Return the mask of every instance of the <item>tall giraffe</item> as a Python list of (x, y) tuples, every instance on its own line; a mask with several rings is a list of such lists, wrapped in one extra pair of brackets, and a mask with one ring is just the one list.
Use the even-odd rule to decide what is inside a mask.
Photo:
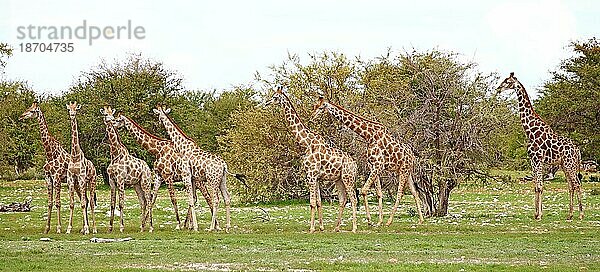
[(378, 226), (383, 222), (383, 217), (382, 200), (383, 196), (380, 178), (384, 170), (398, 173), (399, 182), (397, 192), (397, 197), (389, 218), (386, 224), (388, 227), (392, 222), (407, 183), (414, 198), (419, 217), (419, 224), (423, 223), (423, 218), (420, 201), (415, 186), (413, 177), (414, 175), (415, 157), (411, 149), (408, 145), (399, 142), (393, 137), (389, 133), (383, 124), (365, 119), (345, 109), (340, 106), (326, 100), (321, 96), (314, 106), (313, 119), (325, 111), (326, 111), (360, 136), (367, 142), (367, 150), (368, 160), (371, 172), (366, 182), (361, 189), (361, 194), (363, 195), (365, 208), (368, 222), (371, 222), (367, 196), (368, 191), (374, 182), (377, 191), (379, 212)]
[(581, 162), (581, 157), (580, 150), (571, 139), (556, 134), (541, 118), (535, 111), (530, 101), (527, 93), (524, 87), (517, 79), (513, 72), (504, 80), (497, 89), (498, 93), (508, 89), (515, 90), (517, 94), (520, 119), (527, 138), (527, 149), (533, 173), (533, 180), (535, 188), (535, 219), (542, 219), (542, 200), (544, 173), (546, 166), (560, 165), (566, 177), (569, 188), (570, 199), (569, 206), (569, 213), (567, 219), (571, 221), (573, 214), (573, 201), (575, 190), (577, 193), (579, 208), (579, 218), (582, 220), (584, 215), (582, 201), (582, 197), (581, 182), (577, 176), (577, 172), (580, 168)]
[[(170, 108), (166, 108), (158, 104), (153, 110), (163, 124), (166, 130), (178, 151), (182, 153), (189, 162), (192, 172), (193, 185), (191, 191), (195, 196), (195, 191), (194, 187), (199, 187), (206, 186), (208, 191), (208, 196), (211, 200), (213, 204), (211, 208), (212, 217), (210, 226), (208, 230), (212, 231), (218, 228), (217, 213), (220, 200), (218, 193), (220, 191), (224, 199), (226, 210), (226, 232), (228, 232), (230, 227), (230, 195), (226, 186), (226, 174), (233, 176), (243, 182), (246, 177), (242, 174), (233, 174), (228, 171), (227, 165), (223, 159), (218, 156), (202, 150), (197, 146), (195, 142), (180, 129), (168, 115)], [(191, 223), (194, 230), (198, 230), (194, 204), (188, 205), (188, 215), (191, 215)], [(189, 194), (188, 195), (188, 202), (192, 201)]]
[(303, 124), (296, 111), (289, 99), (283, 92), (280, 86), (273, 96), (266, 104), (278, 104), (283, 108), (284, 116), (296, 140), (304, 150), (304, 154), (302, 158), (302, 163), (307, 175), (307, 180), (309, 189), (311, 217), (310, 222), (310, 232), (315, 232), (315, 211), (318, 210), (319, 226), (321, 231), (324, 230), (322, 216), (322, 206), (319, 185), (319, 181), (324, 181), (335, 182), (338, 193), (339, 201), (339, 211), (335, 231), (339, 231), (341, 220), (346, 202), (349, 195), (352, 206), (353, 226), (352, 231), (355, 232), (357, 228), (356, 224), (357, 200), (356, 194), (354, 189), (357, 170), (357, 165), (354, 159), (339, 149), (329, 146), (321, 136), (311, 131), (308, 127)]
[(151, 186), (152, 182), (152, 173), (146, 162), (131, 155), (121, 141), (116, 128), (113, 125), (115, 111), (109, 106), (105, 106), (100, 111), (103, 116), (103, 120), (105, 124), (110, 147), (111, 162), (107, 168), (107, 172), (111, 189), (111, 207), (109, 233), (113, 230), (113, 225), (116, 195), (118, 188), (119, 197), (120, 225), (120, 232), (124, 231), (123, 213), (124, 199), (125, 195), (124, 190), (125, 185), (132, 185), (140, 201), (141, 215), (141, 224), (140, 229), (143, 233), (147, 221), (150, 220), (149, 232), (153, 232), (152, 211), (152, 190)]
[(46, 162), (44, 165), (44, 173), (48, 195), (48, 215), (46, 225), (44, 232), (45, 234), (49, 232), (50, 228), (52, 213), (52, 208), (55, 204), (57, 219), (57, 233), (61, 233), (61, 218), (60, 214), (61, 200), (60, 195), (62, 182), (66, 182), (66, 175), (70, 159), (70, 155), (63, 147), (49, 132), (45, 117), (38, 104), (35, 101), (18, 119), (22, 121), (31, 118), (37, 118), (39, 125), (41, 141), (42, 141), (46, 156)]
[[(92, 221), (93, 233), (97, 233), (94, 210), (95, 206), (96, 170), (94, 166), (90, 160), (86, 159), (80, 147), (78, 129), (76, 118), (76, 113), (82, 107), (75, 102), (71, 102), (65, 106), (68, 110), (71, 123), (71, 156), (68, 165), (67, 178), (67, 182), (69, 189), (70, 205), (69, 224), (66, 231), (66, 234), (71, 233), (74, 207), (74, 192), (80, 191), (81, 206), (83, 211), (83, 226), (82, 233), (87, 235), (89, 232), (87, 209), (88, 199), (90, 203)], [(89, 191), (89, 198), (86, 192)]]
[[(125, 127), (142, 147), (152, 154), (156, 158), (153, 165), (154, 170), (160, 178), (155, 180), (152, 204), (153, 206), (158, 194), (158, 190), (162, 181), (167, 183), (170, 198), (173, 206), (176, 219), (178, 223), (176, 229), (182, 228), (179, 215), (174, 186), (173, 185), (175, 181), (182, 181), (186, 188), (192, 188), (191, 177), (191, 170), (188, 162), (181, 153), (177, 152), (174, 143), (170, 140), (160, 138), (150, 133), (133, 120), (125, 115), (120, 114), (114, 121), (115, 128)], [(206, 186), (201, 186), (200, 189), (212, 211), (212, 201), (207, 195)]]

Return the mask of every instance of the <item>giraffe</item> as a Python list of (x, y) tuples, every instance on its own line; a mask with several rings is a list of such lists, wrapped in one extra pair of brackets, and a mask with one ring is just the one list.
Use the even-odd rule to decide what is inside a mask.
[(56, 208), (57, 224), (57, 233), (61, 233), (61, 218), (60, 214), (61, 200), (60, 196), (61, 188), (61, 183), (66, 182), (66, 176), (70, 155), (64, 148), (49, 132), (45, 117), (37, 102), (34, 102), (18, 119), (22, 121), (31, 118), (37, 118), (39, 124), (40, 134), (46, 156), (46, 162), (44, 165), (44, 173), (48, 196), (48, 215), (44, 234), (48, 233), (50, 229), (53, 204)]
[[(179, 230), (181, 226), (174, 186), (173, 185), (175, 181), (182, 181), (186, 187), (191, 186), (191, 170), (188, 162), (176, 149), (174, 143), (170, 140), (160, 138), (150, 133), (133, 120), (123, 114), (119, 114), (114, 120), (113, 125), (117, 128), (125, 127), (142, 147), (150, 152), (156, 158), (153, 165), (153, 168), (159, 178), (155, 179), (152, 206), (155, 203), (160, 185), (164, 180), (167, 184), (170, 198), (173, 206), (176, 219), (178, 223), (175, 229)], [(206, 185), (199, 187), (207, 202), (212, 211), (212, 201), (207, 195)], [(188, 217), (185, 222), (189, 222)]]
[(546, 166), (550, 166), (559, 165), (565, 174), (569, 189), (570, 200), (569, 205), (569, 212), (567, 220), (571, 220), (573, 216), (573, 203), (574, 193), (577, 192), (579, 208), (579, 218), (583, 219), (584, 215), (582, 201), (581, 181), (577, 176), (581, 163), (581, 157), (580, 150), (571, 139), (556, 134), (541, 118), (535, 111), (531, 103), (524, 87), (517, 79), (512, 72), (497, 88), (498, 93), (508, 89), (515, 90), (517, 94), (519, 114), (521, 122), (527, 138), (527, 149), (533, 173), (535, 211), (534, 218), (539, 221), (542, 217), (542, 201), (544, 172)]
[(352, 215), (353, 223), (352, 232), (356, 232), (357, 227), (356, 223), (357, 201), (356, 193), (354, 189), (357, 170), (357, 165), (354, 159), (339, 149), (328, 145), (321, 136), (311, 131), (307, 126), (303, 124), (296, 111), (286, 94), (284, 94), (280, 86), (270, 100), (266, 102), (266, 105), (277, 104), (283, 108), (284, 116), (296, 140), (304, 150), (304, 154), (302, 158), (302, 163), (303, 167), (306, 172), (310, 198), (310, 232), (315, 232), (315, 213), (318, 209), (319, 225), (320, 230), (324, 231), (322, 216), (322, 206), (319, 185), (319, 181), (323, 181), (334, 182), (338, 192), (339, 202), (339, 211), (335, 231), (339, 231), (344, 208), (349, 196), (352, 207)]
[(322, 112), (326, 111), (360, 136), (367, 142), (367, 153), (369, 166), (371, 171), (367, 180), (361, 189), (361, 193), (363, 197), (368, 222), (371, 222), (367, 196), (368, 191), (373, 183), (375, 184), (378, 200), (379, 216), (377, 226), (381, 225), (383, 221), (383, 215), (382, 200), (383, 196), (380, 178), (384, 170), (398, 173), (399, 182), (397, 192), (397, 197), (386, 225), (388, 226), (392, 224), (394, 216), (407, 184), (414, 198), (419, 217), (419, 224), (423, 223), (423, 216), (419, 199), (414, 182), (414, 175), (415, 157), (411, 149), (408, 145), (399, 142), (391, 136), (387, 129), (383, 124), (366, 119), (355, 114), (327, 100), (322, 95), (313, 107), (313, 119), (320, 115)]
[(217, 213), (220, 199), (218, 193), (220, 191), (223, 197), (226, 209), (226, 232), (228, 232), (230, 227), (230, 195), (226, 186), (226, 173), (238, 179), (244, 183), (245, 177), (243, 174), (234, 174), (229, 172), (226, 162), (220, 157), (200, 149), (193, 140), (182, 131), (169, 116), (170, 108), (158, 105), (153, 110), (163, 124), (169, 136), (173, 142), (177, 150), (182, 153), (189, 162), (192, 172), (192, 184), (188, 193), (188, 215), (191, 215), (191, 223), (194, 230), (198, 231), (197, 220), (193, 203), (193, 198), (195, 194), (195, 187), (199, 187), (206, 186), (208, 193), (208, 198), (210, 198), (213, 204), (211, 208), (212, 217), (210, 226), (208, 230), (212, 231), (218, 228)]
[(123, 208), (124, 204), (124, 189), (125, 185), (132, 185), (140, 201), (141, 215), (141, 224), (140, 229), (143, 233), (147, 221), (150, 220), (149, 232), (153, 232), (152, 211), (152, 190), (151, 186), (152, 180), (152, 173), (146, 162), (131, 155), (121, 141), (118, 134), (117, 130), (113, 125), (115, 111), (110, 106), (106, 106), (99, 110), (103, 116), (103, 120), (105, 124), (110, 146), (111, 162), (107, 168), (107, 172), (111, 189), (111, 207), (109, 232), (112, 232), (113, 225), (116, 195), (118, 188), (119, 197), (120, 225), (120, 233), (124, 230)]
[[(82, 233), (86, 235), (89, 234), (88, 218), (87, 211), (87, 202), (90, 201), (90, 206), (91, 212), (93, 233), (97, 233), (94, 210), (95, 206), (96, 170), (94, 166), (90, 160), (86, 159), (79, 144), (78, 128), (76, 118), (76, 113), (82, 107), (76, 102), (71, 102), (65, 105), (69, 112), (69, 116), (71, 123), (71, 156), (68, 164), (67, 177), (67, 182), (69, 190), (70, 203), (69, 224), (66, 231), (67, 234), (71, 233), (74, 207), (74, 192), (80, 191), (81, 206), (83, 211), (83, 226)], [(89, 191), (89, 199), (86, 191)]]

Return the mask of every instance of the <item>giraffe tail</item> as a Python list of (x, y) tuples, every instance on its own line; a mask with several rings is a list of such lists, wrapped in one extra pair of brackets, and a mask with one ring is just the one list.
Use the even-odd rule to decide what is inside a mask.
[(239, 180), (247, 189), (250, 189), (250, 187), (246, 182), (246, 176), (244, 174), (238, 173), (231, 173), (226, 169), (225, 171), (227, 174), (232, 176)]

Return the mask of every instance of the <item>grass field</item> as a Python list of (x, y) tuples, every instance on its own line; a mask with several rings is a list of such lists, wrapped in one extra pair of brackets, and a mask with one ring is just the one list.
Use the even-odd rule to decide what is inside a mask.
[[(325, 232), (307, 234), (309, 211), (307, 202), (287, 202), (264, 205), (242, 205), (236, 202), (232, 211), (233, 230), (229, 233), (176, 231), (170, 202), (165, 189), (161, 189), (159, 201), (154, 213), (155, 233), (139, 233), (139, 206), (133, 190), (127, 190), (124, 233), (107, 234), (109, 193), (106, 187), (100, 187), (96, 216), (99, 228), (99, 234), (84, 236), (78, 233), (81, 226), (81, 211), (76, 208), (75, 234), (55, 234), (55, 212), (52, 219), (52, 234), (42, 235), (46, 214), (46, 193), (42, 181), (0, 181), (0, 204), (21, 201), (28, 196), (33, 197), (33, 210), (27, 213), (0, 213), (0, 271), (59, 270), (63, 271), (162, 270), (249, 270), (274, 271), (285, 270), (300, 271), (323, 270), (398, 270), (427, 271), (431, 270), (472, 271), (508, 270), (589, 271), (600, 270), (600, 208), (599, 183), (584, 183), (584, 201), (586, 216), (584, 220), (566, 221), (568, 201), (567, 184), (563, 181), (546, 183), (544, 199), (545, 216), (541, 221), (533, 221), (533, 194), (531, 184), (469, 184), (461, 186), (451, 194), (450, 215), (443, 218), (428, 218), (423, 225), (416, 225), (417, 218), (409, 216), (408, 210), (413, 208), (412, 197), (404, 197), (396, 220), (391, 227), (370, 227), (365, 222), (364, 208), (359, 209), (359, 230), (356, 234), (346, 231), (351, 229), (349, 209), (346, 209), (343, 232), (333, 233), (337, 203), (325, 204)], [(133, 241), (114, 243), (90, 243), (90, 237), (116, 238), (133, 237)], [(203, 200), (199, 214), (200, 229), (208, 228), (208, 211)], [(63, 230), (67, 227), (68, 199), (63, 187), (62, 208)], [(184, 193), (180, 189), (178, 195), (180, 211), (184, 206)], [(388, 212), (392, 206), (388, 201), (384, 207)], [(39, 241), (43, 237), (49, 237), (51, 241)], [(265, 211), (269, 213), (269, 220), (265, 221)], [(219, 218), (224, 221), (224, 208)]]

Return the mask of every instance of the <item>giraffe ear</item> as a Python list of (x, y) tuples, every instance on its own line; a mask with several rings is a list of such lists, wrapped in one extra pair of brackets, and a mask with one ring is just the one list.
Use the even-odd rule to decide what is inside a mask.
[(105, 113), (104, 109), (102, 107), (100, 110), (100, 113), (104, 115)]
[(514, 78), (514, 72), (511, 72), (510, 75), (511, 78)]
[(172, 109), (168, 108), (163, 111), (167, 114), (168, 114), (172, 111), (170, 110)]
[(160, 115), (160, 111), (157, 109), (153, 109), (153, 112), (158, 115), (159, 113)]

